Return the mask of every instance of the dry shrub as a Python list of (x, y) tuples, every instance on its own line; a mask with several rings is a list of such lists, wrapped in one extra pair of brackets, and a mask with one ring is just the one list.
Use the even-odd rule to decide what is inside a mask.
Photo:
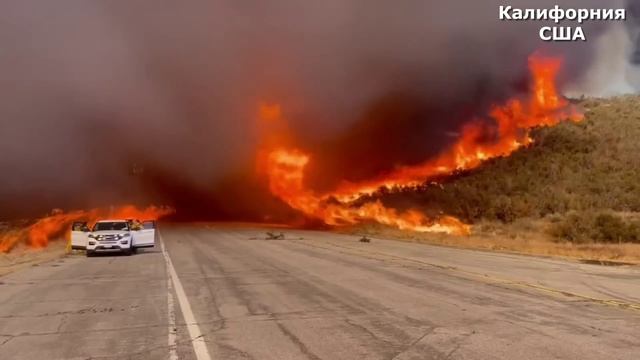
[(554, 223), (550, 226), (549, 233), (558, 241), (566, 241), (579, 244), (585, 244), (594, 242), (599, 243), (640, 243), (640, 225), (637, 221), (626, 219), (614, 213), (608, 212), (592, 213), (594, 212), (572, 212), (566, 216), (560, 221)]

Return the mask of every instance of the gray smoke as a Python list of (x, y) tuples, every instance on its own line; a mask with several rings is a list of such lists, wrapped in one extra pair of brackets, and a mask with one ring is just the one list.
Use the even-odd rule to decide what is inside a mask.
[(566, 93), (573, 97), (585, 95), (587, 96), (604, 97), (635, 93), (640, 90), (640, 0), (614, 0), (607, 6), (615, 8), (627, 8), (627, 20), (623, 22), (616, 22), (610, 25), (602, 35), (595, 40), (594, 55), (589, 71), (566, 86)]
[[(422, 118), (421, 111), (413, 121), (438, 123), (424, 128), (430, 134), (405, 134), (416, 137), (414, 157), (425, 157), (442, 143), (443, 134), (456, 130), (462, 118), (441, 116), (468, 105), (470, 114), (482, 108), (482, 104), (522, 90), (521, 82), (526, 79), (526, 56), (537, 50), (566, 56), (565, 81), (576, 81), (593, 64), (595, 41), (557, 45), (543, 44), (538, 37), (539, 22), (499, 22), (498, 6), (506, 3), (492, 0), (448, 3), (434, 0), (386, 1), (377, 0), (273, 1), (195, 1), (141, 0), (134, 1), (66, 0), (51, 1), (7, 0), (0, 3), (0, 218), (31, 215), (55, 207), (72, 208), (123, 202), (170, 202), (186, 190), (196, 194), (214, 193), (216, 184), (230, 173), (249, 167), (258, 141), (254, 121), (259, 102), (280, 102), (297, 132), (319, 144), (349, 131), (372, 105), (391, 93), (410, 94), (413, 102), (435, 104), (438, 118)], [(577, 1), (561, 1), (563, 6), (612, 7), (609, 1)], [(513, 7), (552, 7), (557, 1), (511, 1)], [(586, 28), (589, 38), (597, 39), (607, 28), (599, 24)], [(145, 176), (166, 186), (154, 188)], [(398, 162), (412, 159), (389, 159), (388, 168)]]

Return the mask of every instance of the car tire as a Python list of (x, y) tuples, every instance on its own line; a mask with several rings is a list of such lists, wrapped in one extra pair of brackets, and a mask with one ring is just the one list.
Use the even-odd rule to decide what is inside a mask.
[(95, 255), (94, 252), (95, 251), (91, 251), (87, 250), (86, 253), (86, 257), (93, 257)]
[(125, 256), (131, 256), (133, 253), (132, 249), (130, 248), (126, 249), (124, 252)]

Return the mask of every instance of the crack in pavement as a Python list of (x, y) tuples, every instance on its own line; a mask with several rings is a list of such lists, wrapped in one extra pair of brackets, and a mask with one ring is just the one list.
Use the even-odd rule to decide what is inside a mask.
[(406, 348), (395, 355), (391, 360), (395, 360), (396, 359), (407, 352), (413, 348), (422, 340), (426, 337), (434, 332), (438, 327), (432, 327), (426, 332), (407, 346)]
[(58, 333), (59, 334), (63, 326), (64, 326), (68, 319), (68, 315), (63, 315), (57, 328), (56, 333)]
[[(103, 329), (87, 329), (71, 331), (64, 331), (32, 333), (22, 333), (17, 335), (5, 334), (0, 334), (0, 336), (24, 337), (37, 336), (41, 336), (61, 334), (96, 333), (104, 332), (125, 331), (132, 330), (151, 329), (163, 327), (164, 328), (168, 327), (168, 322), (163, 324), (144, 325), (134, 326), (126, 326), (113, 328)], [(206, 324), (213, 324), (219, 322), (219, 319), (214, 321), (202, 322), (198, 322), (199, 325)], [(188, 326), (188, 324), (180, 324), (177, 326)]]
[(131, 300), (140, 300), (151, 299), (155, 298), (166, 297), (166, 294), (162, 294), (158, 295), (151, 294), (149, 295), (130, 297), (120, 297), (112, 298), (114, 297), (91, 298), (81, 298), (59, 299), (53, 300), (31, 301), (5, 302), (4, 301), (3, 305), (23, 305), (57, 303), (61, 303), (78, 302), (82, 301), (87, 302), (91, 301), (118, 302), (127, 302)]
[(349, 318), (346, 318), (342, 320), (349, 325), (353, 327), (355, 327), (361, 330), (367, 334), (374, 339), (382, 342), (386, 344), (387, 346), (392, 347), (398, 347), (398, 344), (396, 344), (391, 341), (382, 338), (377, 335), (365, 326), (357, 323), (353, 321), (353, 320)]
[[(220, 330), (220, 327), (208, 332), (204, 332), (200, 335), (194, 338), (189, 338), (185, 340), (178, 341), (173, 345), (161, 345), (147, 348), (134, 352), (122, 354), (113, 355), (105, 356), (93, 356), (86, 359), (116, 359), (129, 358), (133, 356), (136, 356), (149, 353), (150, 352), (158, 350), (168, 350), (172, 348), (177, 348), (178, 346), (185, 345), (189, 344), (197, 340), (203, 339), (206, 342), (205, 336), (210, 335)], [(197, 324), (202, 324), (219, 322), (219, 320), (215, 321), (209, 322), (204, 323), (200, 322)]]
[(0, 341), (0, 346), (2, 346), (4, 345), (14, 338), (16, 336), (10, 335), (0, 335), (1, 337), (5, 337), (8, 339), (4, 339), (1, 343)]
[(446, 356), (443, 360), (448, 360), (462, 347), (463, 343), (476, 333), (477, 332), (473, 331), (472, 332), (465, 334), (463, 334), (461, 338), (455, 341), (455, 346)]
[(0, 319), (30, 318), (39, 318), (59, 316), (64, 315), (82, 315), (87, 314), (110, 313), (116, 311), (122, 312), (128, 310), (125, 308), (120, 308), (118, 311), (111, 307), (105, 307), (97, 309), (95, 305), (90, 307), (72, 311), (62, 311), (54, 313), (44, 313), (33, 315), (8, 315), (0, 316)]
[(278, 321), (275, 321), (278, 327), (284, 335), (292, 341), (292, 343), (296, 345), (303, 355), (304, 355), (309, 359), (316, 360), (320, 360), (322, 359), (315, 354), (296, 336), (288, 329), (284, 325)]
[[(215, 342), (216, 346), (220, 348), (223, 352), (231, 352), (239, 355), (243, 358), (242, 359), (248, 360), (252, 360), (256, 359), (247, 352), (235, 347), (228, 344), (221, 343), (217, 342)], [(238, 359), (234, 355), (233, 359)]]
[[(185, 327), (191, 325), (219, 325), (210, 331), (203, 333), (203, 335), (210, 335), (224, 329), (226, 324), (231, 323), (258, 322), (271, 322), (319, 319), (326, 319), (326, 316), (305, 316), (282, 318), (275, 317), (262, 318), (254, 316), (242, 316), (219, 319), (208, 321), (200, 321), (196, 323), (177, 323), (176, 327)], [(152, 329), (162, 327), (168, 327), (169, 322), (161, 324), (130, 326), (126, 326), (113, 328), (99, 329), (89, 329), (73, 331), (40, 332), (38, 333), (22, 333), (17, 335), (7, 334), (0, 334), (0, 337), (15, 337), (42, 336), (60, 334), (94, 333), (148, 329)], [(329, 318), (340, 320), (344, 320), (345, 316), (337, 316)]]

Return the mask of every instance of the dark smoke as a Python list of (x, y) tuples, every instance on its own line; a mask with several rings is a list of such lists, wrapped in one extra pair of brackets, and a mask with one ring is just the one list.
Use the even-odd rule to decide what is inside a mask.
[[(291, 216), (266, 193), (263, 181), (254, 176), (253, 158), (259, 141), (254, 121), (259, 102), (280, 102), (302, 145), (317, 154), (312, 181), (319, 187), (330, 187), (342, 178), (358, 180), (403, 164), (415, 163), (436, 152), (455, 138), (460, 124), (485, 112), (489, 104), (527, 90), (527, 56), (536, 50), (565, 55), (567, 66), (566, 81), (576, 79), (589, 67), (594, 43), (549, 45), (538, 40), (539, 22), (498, 22), (498, 0), (472, 2), (348, 0), (302, 1), (198, 1), (182, 2), (162, 0), (114, 1), (59, 0), (55, 1), (6, 0), (0, 6), (0, 218), (35, 216), (54, 208), (70, 209), (118, 203), (150, 203), (174, 205), (182, 218), (265, 219), (267, 215)], [(512, 6), (544, 7), (556, 5), (555, 1), (511, 1)], [(561, 6), (608, 6), (608, 1), (563, 1)], [(605, 29), (602, 23), (587, 29), (588, 36), (595, 38)]]

